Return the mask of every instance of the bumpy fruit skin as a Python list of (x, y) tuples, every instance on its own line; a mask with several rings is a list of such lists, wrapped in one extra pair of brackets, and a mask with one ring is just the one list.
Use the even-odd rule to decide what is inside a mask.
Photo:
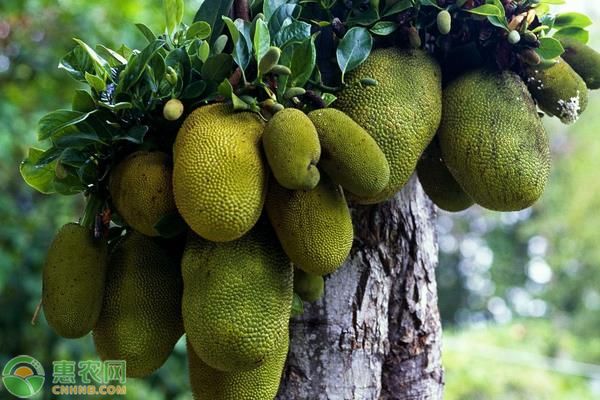
[(322, 296), (324, 291), (324, 280), (322, 276), (312, 274), (305, 272), (298, 268), (294, 268), (294, 291), (303, 301), (312, 302), (319, 300)]
[(78, 338), (84, 336), (92, 330), (98, 319), (102, 306), (105, 284), (107, 257), (107, 243), (102, 240), (95, 240), (91, 231), (84, 227), (74, 223), (70, 223), (63, 226), (56, 235), (48, 251), (43, 271), (42, 303), (45, 316), (49, 324), (57, 334), (67, 338)]
[(150, 238), (135, 232), (131, 232), (117, 243), (110, 256), (105, 295), (101, 314), (93, 333), (97, 354), (104, 360), (125, 360), (127, 364), (127, 377), (145, 377), (161, 367), (171, 353), (174, 346), (183, 333), (181, 310), (182, 282), (178, 263)]
[(196, 352), (204, 362), (213, 368), (223, 371), (245, 371), (260, 367), (264, 364), (287, 336), (293, 293), (293, 270), (289, 261), (279, 246), (270, 226), (266, 223), (259, 223), (255, 228), (238, 240), (224, 243), (209, 242), (194, 235), (189, 237), (182, 261), (182, 268), (184, 284), (183, 305), (184, 326), (188, 338)]
[(287, 108), (275, 114), (271, 120), (266, 124), (262, 139), (263, 146), (267, 160), (275, 178), (284, 187), (290, 189), (302, 189), (307, 190), (312, 189), (319, 183), (320, 175), (317, 165), (321, 155), (321, 148), (316, 130), (312, 122), (302, 111), (292, 108)]
[(330, 180), (326, 175), (322, 174), (320, 183), (312, 191), (289, 191), (272, 180), (265, 205), (268, 217), (285, 252), (296, 266), (307, 272), (319, 275), (325, 275), (333, 272), (341, 266), (348, 256), (352, 246), (353, 238), (353, 228), (350, 213), (341, 188)]
[(159, 234), (154, 227), (164, 216), (176, 212), (175, 203), (172, 190), (172, 164), (167, 154), (160, 152), (139, 151), (130, 155), (117, 165), (110, 175), (109, 190), (114, 206), (126, 223), (136, 230), (148, 236), (158, 236)]
[(285, 361), (287, 357), (289, 342), (288, 334), (284, 336), (274, 351), (260, 367), (248, 371), (234, 372), (224, 372), (212, 368), (201, 360), (195, 352), (189, 341), (187, 342), (189, 373), (193, 397), (196, 400), (273, 400), (277, 394)]
[[(422, 50), (404, 50), (393, 48), (375, 50), (361, 66), (347, 75), (347, 86), (340, 92), (337, 101), (332, 105), (343, 111), (368, 132), (375, 140), (384, 153), (390, 167), (390, 178), (387, 187), (376, 196), (356, 199), (358, 203), (372, 204), (388, 199), (403, 187), (411, 176), (422, 153), (433, 137), (439, 125), (441, 114), (441, 73), (439, 65), (432, 57)], [(373, 78), (379, 82), (376, 86), (362, 86), (359, 81), (364, 78)]]
[(533, 204), (542, 194), (549, 175), (550, 165), (550, 155), (548, 139), (533, 100), (521, 78), (512, 72), (495, 72), (476, 70), (466, 74), (451, 83), (444, 91), (444, 113), (438, 134), (443, 158), (449, 170), (466, 193), (477, 203), (487, 208), (498, 211), (513, 211), (526, 208)]
[(173, 184), (176, 205), (183, 218), (194, 232), (206, 239), (219, 242), (234, 240), (240, 237), (250, 230), (260, 217), (266, 193), (268, 173), (262, 158), (261, 139), (264, 124), (256, 114), (249, 112), (233, 112), (232, 106), (220, 103), (201, 107), (192, 112), (185, 120), (177, 136), (174, 146), (174, 161)]
[(568, 38), (561, 38), (560, 40), (565, 50), (562, 57), (583, 79), (590, 90), (600, 89), (600, 53), (588, 46), (574, 39)]
[(438, 139), (434, 138), (432, 142), (427, 148), (417, 166), (417, 172), (419, 180), (424, 190), (431, 200), (440, 208), (447, 211), (454, 212), (465, 210), (474, 204), (473, 200), (463, 190), (448, 169), (442, 157)]
[(586, 109), (588, 101), (588, 93), (586, 85), (582, 78), (560, 57), (557, 63), (548, 68), (532, 67), (526, 72), (526, 81), (530, 91), (541, 110), (550, 115), (558, 117), (563, 123), (568, 124), (575, 122)]
[(343, 112), (332, 108), (313, 110), (308, 115), (316, 127), (323, 152), (319, 166), (337, 183), (341, 185), (344, 189), (359, 197), (367, 197), (374, 196), (381, 192), (388, 184), (390, 175), (389, 165), (383, 152), (373, 138), (359, 125)]

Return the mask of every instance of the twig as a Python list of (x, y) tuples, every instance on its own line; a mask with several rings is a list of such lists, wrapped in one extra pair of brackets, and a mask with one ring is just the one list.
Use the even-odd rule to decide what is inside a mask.
[(41, 309), (42, 304), (42, 300), (41, 298), (36, 308), (32, 317), (31, 324), (35, 326), (38, 317)]
[(234, 16), (236, 19), (239, 18), (245, 21), (249, 21), (250, 19), (250, 14), (248, 0), (234, 0)]

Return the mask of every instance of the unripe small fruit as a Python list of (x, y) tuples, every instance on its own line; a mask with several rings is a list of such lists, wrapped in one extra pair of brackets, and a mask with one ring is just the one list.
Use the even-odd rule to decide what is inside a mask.
[(260, 60), (258, 67), (259, 75), (265, 74), (271, 71), (273, 67), (277, 65), (281, 54), (281, 50), (277, 47), (271, 46), (266, 52)]
[(537, 52), (533, 49), (529, 48), (525, 49), (519, 53), (519, 57), (520, 57), (522, 61), (529, 65), (536, 66), (534, 65), (539, 65), (541, 62), (541, 58)]
[(438, 13), (437, 18), (437, 26), (439, 31), (442, 35), (446, 35), (451, 31), (452, 23), (452, 17), (450, 13), (446, 10), (443, 10)]
[(289, 99), (290, 99), (294, 97), (305, 95), (306, 91), (304, 88), (300, 87), (292, 87), (287, 90), (284, 95), (284, 98)]
[(277, 75), (291, 75), (291, 71), (287, 66), (281, 65), (278, 64), (271, 68), (270, 72)]
[(173, 86), (177, 84), (177, 82), (178, 76), (176, 71), (170, 66), (168, 67), (167, 68), (167, 72), (165, 76), (167, 81)]
[(410, 27), (408, 31), (408, 36), (409, 42), (411, 47), (416, 49), (421, 47), (422, 43), (420, 36), (417, 29), (414, 27)]
[(183, 113), (184, 109), (183, 103), (177, 99), (170, 99), (165, 105), (163, 109), (163, 114), (164, 118), (170, 121), (174, 121), (180, 118)]
[(515, 30), (512, 30), (508, 35), (508, 41), (509, 43), (514, 45), (520, 42), (521, 38), (521, 36), (519, 32)]

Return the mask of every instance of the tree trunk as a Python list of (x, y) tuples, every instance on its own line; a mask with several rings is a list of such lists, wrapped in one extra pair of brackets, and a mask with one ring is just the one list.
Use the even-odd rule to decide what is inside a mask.
[(279, 400), (302, 400), (441, 399), (443, 391), (443, 372), (441, 364), (441, 326), (437, 304), (436, 282), (434, 269), (437, 263), (437, 246), (434, 223), (435, 215), (433, 207), (414, 177), (392, 201), (375, 206), (354, 208), (355, 243), (351, 256), (344, 266), (327, 278), (324, 297), (312, 305), (305, 304), (305, 313), (291, 321), (291, 348), (280, 389)]

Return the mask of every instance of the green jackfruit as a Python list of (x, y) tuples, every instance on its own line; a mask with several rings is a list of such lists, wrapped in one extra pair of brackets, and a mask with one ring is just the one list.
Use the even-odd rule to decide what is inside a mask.
[(113, 203), (117, 211), (128, 225), (147, 236), (158, 236), (159, 234), (154, 227), (163, 217), (176, 212), (172, 189), (172, 165), (167, 154), (160, 152), (139, 151), (130, 155), (118, 164), (110, 175), (109, 188)]
[[(334, 106), (344, 112), (367, 131), (375, 140), (385, 155), (390, 167), (390, 177), (387, 187), (376, 196), (356, 199), (361, 203), (376, 203), (390, 198), (404, 186), (414, 171), (421, 155), (433, 137), (439, 125), (441, 114), (441, 73), (439, 65), (432, 57), (422, 50), (402, 50), (394, 48), (374, 50), (366, 61), (361, 66), (347, 74), (347, 85), (339, 94)], [(377, 86), (362, 86), (359, 81), (364, 78), (372, 78), (378, 81)]]
[(312, 111), (308, 115), (317, 129), (323, 151), (323, 155), (319, 165), (335, 182), (351, 193), (359, 197), (370, 197), (376, 195), (386, 188), (389, 181), (390, 173), (389, 165), (383, 152), (373, 138), (360, 126), (344, 113), (336, 109), (329, 108)]
[(540, 109), (550, 115), (558, 117), (563, 123), (568, 124), (575, 122), (586, 109), (588, 100), (588, 93), (586, 85), (583, 80), (563, 59), (559, 58), (557, 63), (548, 68), (531, 67), (526, 73), (526, 80), (530, 91), (533, 97), (536, 101)]
[(269, 219), (285, 252), (296, 266), (307, 272), (318, 275), (325, 275), (333, 272), (343, 264), (351, 250), (353, 239), (353, 227), (350, 213), (342, 190), (330, 180), (328, 176), (322, 174), (320, 182), (315, 189), (308, 191), (290, 191), (271, 181), (269, 191), (265, 205)]
[(285, 335), (275, 350), (260, 367), (248, 371), (234, 372), (224, 372), (212, 368), (201, 360), (195, 352), (189, 341), (187, 342), (189, 373), (193, 396), (195, 400), (273, 400), (277, 394), (288, 350), (289, 338)]
[(512, 72), (494, 72), (478, 70), (467, 73), (454, 81), (444, 90), (443, 119), (438, 133), (443, 158), (452, 175), (468, 195), (477, 203), (489, 209), (500, 211), (511, 211), (523, 209), (533, 204), (541, 195), (549, 176), (550, 164), (549, 142), (533, 100), (521, 78)]
[(464, 191), (456, 181), (448, 169), (442, 157), (437, 136), (427, 148), (417, 166), (417, 172), (419, 180), (424, 190), (431, 200), (440, 208), (447, 211), (454, 212), (465, 210), (474, 204), (473, 200)]
[(56, 235), (49, 249), (43, 271), (42, 303), (45, 316), (49, 324), (57, 334), (67, 338), (76, 338), (84, 336), (92, 330), (100, 314), (104, 293), (107, 259), (107, 243), (102, 240), (95, 240), (90, 230), (78, 224), (70, 223), (63, 226)]
[(287, 336), (293, 292), (293, 270), (289, 261), (279, 246), (271, 228), (265, 223), (259, 223), (255, 228), (238, 240), (224, 243), (209, 242), (196, 236), (189, 236), (182, 262), (184, 286), (183, 303), (183, 314), (185, 330), (194, 349), (204, 362), (213, 368), (223, 371), (243, 371), (261, 367)]
[(308, 117), (302, 111), (292, 108), (287, 108), (275, 114), (267, 124), (263, 133), (262, 141), (266, 157), (274, 176), (282, 187), (290, 189), (302, 189), (306, 190), (313, 189), (319, 181), (320, 175), (316, 165), (321, 155), (321, 149), (316, 129)]
[(183, 333), (181, 310), (182, 282), (178, 263), (151, 239), (136, 232), (131, 232), (117, 243), (110, 256), (105, 295), (101, 314), (93, 333), (97, 354), (104, 360), (125, 360), (127, 364), (127, 377), (145, 377), (161, 367), (171, 353), (174, 346)]
[(324, 280), (322, 276), (312, 274), (305, 272), (298, 268), (294, 268), (294, 291), (303, 301), (312, 302), (316, 301), (322, 297), (324, 290)]
[(176, 205), (181, 215), (193, 231), (206, 239), (219, 242), (234, 240), (242, 236), (254, 226), (261, 214), (267, 187), (267, 169), (263, 163), (260, 140), (264, 126), (258, 115), (250, 112), (234, 113), (231, 105), (215, 104), (197, 108), (185, 120), (177, 136), (174, 146), (174, 159), (173, 186)]
[(588, 46), (574, 39), (568, 38), (561, 38), (560, 40), (566, 52), (561, 56), (583, 79), (590, 90), (600, 89), (600, 53)]

